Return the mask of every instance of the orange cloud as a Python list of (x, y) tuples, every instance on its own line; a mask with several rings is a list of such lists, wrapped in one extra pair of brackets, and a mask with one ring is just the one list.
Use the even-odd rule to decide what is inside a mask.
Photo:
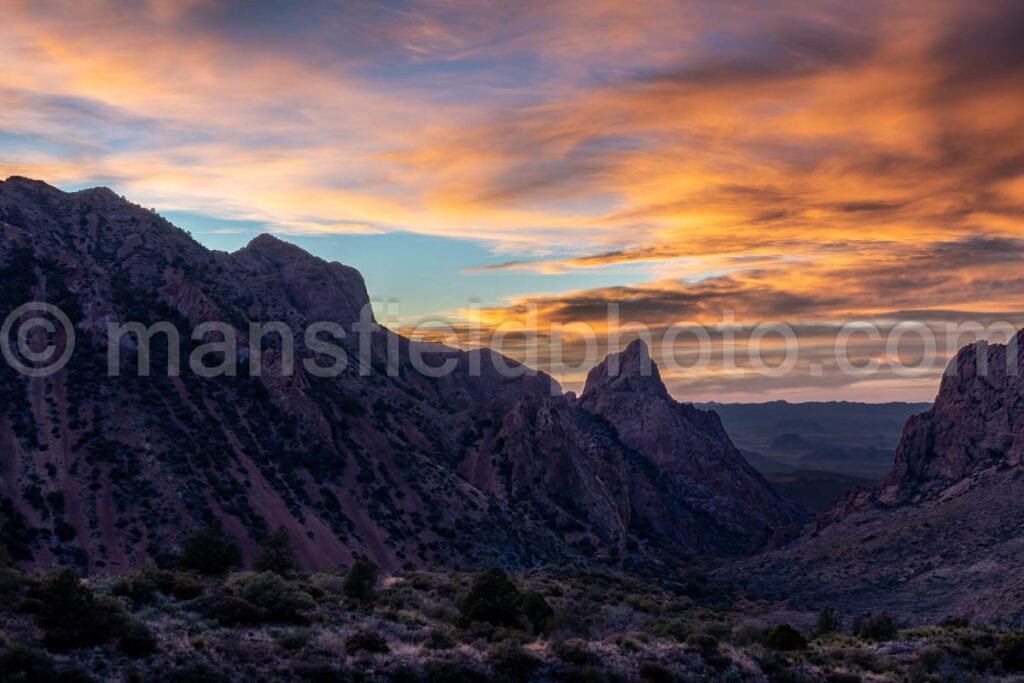
[(566, 321), (610, 300), (654, 322), (661, 316), (712, 320), (724, 306), (751, 321), (782, 317), (805, 322), (906, 310), (957, 309), (985, 313), (1021, 310), (1023, 287), (1012, 271), (1024, 233), (1024, 43), (1018, 34), (1024, 15), (1019, 3), (807, 3), (580, 0), (513, 3), (416, 0), (396, 8), (369, 3), (253, 3), (24, 0), (0, 5), (0, 139), (17, 141), (0, 163), (0, 172), (41, 176), (60, 183), (107, 181), (145, 205), (264, 222), (279, 231), (298, 233), (409, 231), (480, 240), (516, 254), (506, 264), (483, 269), (566, 275), (638, 263), (650, 274), (648, 284), (535, 297), (516, 292), (508, 305), (482, 311), (488, 327), (521, 319), (525, 305), (539, 308), (541, 320)]

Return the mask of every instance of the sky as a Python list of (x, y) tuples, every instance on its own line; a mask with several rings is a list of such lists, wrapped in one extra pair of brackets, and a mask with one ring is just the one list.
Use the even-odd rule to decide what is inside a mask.
[[(477, 323), (488, 332), (511, 325), (550, 339), (552, 326), (575, 324), (606, 332), (611, 302), (621, 319), (652, 329), (653, 347), (680, 354), (662, 373), (675, 396), (687, 400), (932, 400), (949, 354), (971, 339), (942, 331), (976, 321), (990, 338), (1024, 322), (1024, 125), (1024, 5), (1018, 2), (764, 2), (575, 0), (352, 2), (333, 0), (3, 1), (0, 10), (0, 174), (31, 176), (70, 190), (102, 184), (163, 214), (212, 248), (234, 251), (262, 232), (272, 232), (317, 254), (361, 269), (373, 298), (394, 304), (390, 325), (412, 331), (425, 319), (450, 322), (458, 344), (473, 345), (465, 331)], [(592, 355), (582, 333), (565, 335), (566, 356), (582, 359), (574, 369), (511, 343), (507, 351), (553, 371), (568, 388), (579, 389)], [(792, 369), (770, 350), (761, 366), (749, 360), (750, 335), (757, 325), (785, 323), (801, 345)], [(877, 371), (852, 373), (834, 358), (836, 334), (850, 322), (870, 322), (880, 334), (856, 337), (854, 366), (878, 360)], [(693, 363), (694, 343), (663, 336), (676, 324), (708, 329), (711, 361)], [(922, 332), (893, 333), (910, 321), (939, 336), (935, 361), (907, 372), (929, 345)], [(725, 339), (719, 324), (737, 324), (736, 341)], [(617, 349), (619, 339), (600, 340), (597, 353)]]

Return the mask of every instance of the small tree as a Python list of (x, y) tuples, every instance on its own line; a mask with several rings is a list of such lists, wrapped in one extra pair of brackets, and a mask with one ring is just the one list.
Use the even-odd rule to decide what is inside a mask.
[(1000, 635), (995, 650), (995, 655), (1001, 662), (1004, 669), (1009, 672), (1020, 672), (1024, 671), (1024, 633), (1017, 631), (1009, 631)]
[(853, 628), (855, 635), (861, 638), (878, 642), (884, 642), (894, 640), (898, 634), (897, 626), (889, 615), (882, 613), (880, 614), (870, 614), (860, 617), (855, 620)]
[(261, 541), (261, 553), (254, 563), (254, 570), (261, 572), (272, 572), (279, 575), (285, 576), (297, 569), (297, 565), (291, 539), (286, 530), (282, 527)]
[(836, 611), (827, 607), (821, 610), (814, 630), (814, 636), (823, 636), (840, 632), (842, 628), (842, 618)]
[(312, 597), (297, 586), (278, 575), (270, 572), (254, 574), (244, 574), (233, 578), (228, 585), (237, 596), (261, 609), (261, 620), (268, 622), (295, 623), (303, 624), (309, 622), (308, 613), (316, 608), (316, 604)]
[(554, 615), (554, 611), (541, 594), (533, 590), (529, 590), (523, 594), (521, 608), (523, 616), (529, 621), (534, 633), (537, 634), (543, 633), (549, 622)]
[(522, 597), (518, 590), (504, 571), (496, 567), (492, 567), (479, 574), (460, 608), (460, 622), (464, 627), (474, 622), (487, 623), (496, 626), (516, 627), (520, 625), (522, 614), (521, 609)]
[(60, 651), (78, 647), (105, 643), (115, 637), (123, 635), (134, 623), (120, 601), (109, 596), (95, 595), (73, 570), (64, 568), (41, 575), (29, 591), (29, 597), (38, 603), (36, 618), (44, 633), (43, 641), (48, 649)]
[(195, 533), (184, 542), (182, 552), (178, 560), (178, 565), (183, 568), (190, 569), (206, 575), (221, 575), (241, 565), (241, 551), (236, 543), (217, 528), (208, 527)]
[(371, 603), (374, 597), (380, 569), (364, 555), (358, 557), (346, 575), (342, 588), (344, 595), (351, 600), (362, 603)]
[(783, 623), (767, 631), (764, 637), (764, 646), (769, 649), (780, 651), (793, 651), (805, 649), (808, 643), (802, 633), (787, 623)]

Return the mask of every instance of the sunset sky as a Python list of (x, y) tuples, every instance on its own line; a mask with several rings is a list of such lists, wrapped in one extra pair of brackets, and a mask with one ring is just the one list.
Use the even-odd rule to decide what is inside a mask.
[[(719, 324), (728, 310), (739, 324), (791, 323), (808, 350), (784, 378), (708, 369), (665, 374), (674, 394), (685, 400), (932, 400), (942, 367), (909, 378), (883, 370), (869, 377), (845, 377), (826, 358), (836, 327), (847, 322), (1024, 322), (1024, 2), (687, 2), (588, 0), (476, 2), (433, 0), (401, 2), (152, 0), (148, 2), (3, 0), (0, 9), (0, 176), (26, 175), (72, 190), (101, 184), (158, 211), (211, 247), (231, 251), (266, 230), (363, 271), (372, 296), (399, 300), (401, 326), (434, 316), (459, 323), (476, 314), (488, 325), (523, 319), (532, 306), (541, 322), (605, 321), (604, 302), (619, 302), (622, 318), (662, 328), (677, 322)], [(586, 368), (561, 377), (575, 389)], [(884, 348), (866, 343), (862, 357), (879, 357)]]

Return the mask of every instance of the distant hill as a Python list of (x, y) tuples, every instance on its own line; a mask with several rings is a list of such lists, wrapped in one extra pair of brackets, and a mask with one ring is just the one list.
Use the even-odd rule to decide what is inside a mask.
[(894, 403), (872, 404), (848, 402), (824, 402), (790, 403), (783, 401), (746, 404), (704, 403), (699, 406), (719, 413), (730, 436), (743, 453), (756, 453), (759, 457), (750, 460), (762, 472), (798, 469), (837, 473), (860, 479), (878, 480), (889, 470), (903, 426), (910, 416), (926, 411), (931, 404), (917, 403)]

